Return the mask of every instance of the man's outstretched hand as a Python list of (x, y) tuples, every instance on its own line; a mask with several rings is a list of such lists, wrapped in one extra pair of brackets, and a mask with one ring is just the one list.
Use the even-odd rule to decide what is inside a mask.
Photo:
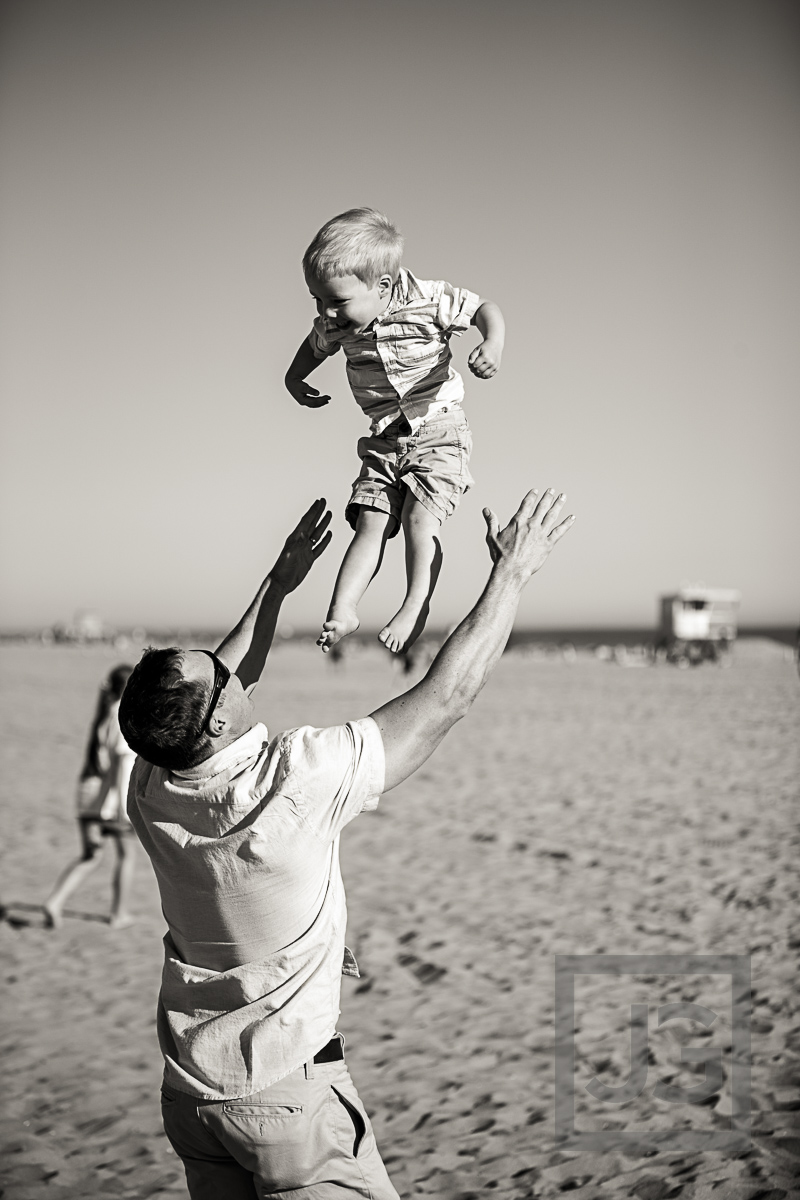
[(553, 547), (571, 527), (575, 519), (573, 514), (558, 524), (558, 518), (566, 499), (564, 494), (554, 496), (553, 489), (548, 489), (540, 498), (538, 489), (533, 489), (524, 498), (517, 512), (506, 527), (500, 531), (498, 517), (488, 508), (482, 511), (488, 527), (486, 539), (492, 561), (518, 573), (522, 583), (542, 567)]
[(331, 519), (331, 512), (325, 510), (326, 500), (322, 498), (313, 503), (288, 538), (270, 574), (270, 579), (287, 593), (296, 589), (305, 578), (314, 562), (324, 551), (332, 537), (330, 530), (325, 531)]

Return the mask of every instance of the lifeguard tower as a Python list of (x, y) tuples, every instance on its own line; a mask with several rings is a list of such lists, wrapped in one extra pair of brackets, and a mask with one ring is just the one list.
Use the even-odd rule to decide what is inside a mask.
[(675, 594), (661, 597), (660, 623), (658, 649), (665, 653), (667, 661), (683, 666), (696, 665), (705, 660), (720, 661), (725, 657), (737, 635), (737, 623), (740, 593), (733, 589), (708, 588), (703, 585), (685, 585)]

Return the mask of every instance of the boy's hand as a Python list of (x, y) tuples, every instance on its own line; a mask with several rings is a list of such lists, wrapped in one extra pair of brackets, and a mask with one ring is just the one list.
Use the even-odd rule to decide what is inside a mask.
[(478, 379), (490, 379), (496, 374), (500, 366), (502, 355), (502, 346), (490, 339), (486, 339), (473, 350), (469, 356), (468, 361), (469, 369)]
[(329, 395), (320, 395), (319, 391), (311, 386), (304, 380), (287, 376), (285, 380), (285, 386), (298, 404), (312, 408), (319, 408), (329, 403), (331, 398)]

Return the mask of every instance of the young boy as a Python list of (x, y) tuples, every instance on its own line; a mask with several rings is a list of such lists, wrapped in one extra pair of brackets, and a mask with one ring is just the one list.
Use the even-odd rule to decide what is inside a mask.
[(504, 321), (497, 305), (442, 281), (420, 281), (401, 266), (403, 237), (385, 216), (367, 207), (347, 211), (326, 223), (305, 252), (302, 268), (319, 314), (285, 376), (286, 387), (299, 404), (318, 409), (330, 401), (305, 381), (322, 360), (344, 349), (348, 379), (356, 401), (371, 420), (370, 436), (359, 439), (358, 451), (362, 464), (345, 513), (355, 533), (338, 574), (330, 609), (317, 643), (325, 653), (359, 626), (357, 606), (381, 562), (386, 541), (403, 525), (406, 548), (407, 593), (400, 609), (378, 635), (382, 643), (395, 654), (410, 647), (423, 629), (441, 564), (438, 530), (473, 482), (468, 467), (472, 439), (462, 407), (463, 381), (451, 364), (450, 339), (475, 324), (485, 339), (469, 356), (469, 368), (479, 379), (490, 379), (499, 369), (504, 342)]

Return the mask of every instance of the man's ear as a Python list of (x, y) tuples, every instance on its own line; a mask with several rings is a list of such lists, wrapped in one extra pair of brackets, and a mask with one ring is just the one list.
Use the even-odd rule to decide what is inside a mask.
[(207, 728), (209, 735), (213, 738), (217, 738), (223, 735), (227, 729), (227, 721), (224, 715), (215, 710), (215, 711), (208, 723)]
[(383, 274), (378, 281), (378, 291), (381, 298), (391, 292), (393, 285), (392, 277), (388, 274)]
[(226, 733), (228, 722), (224, 711), (225, 701), (225, 694), (224, 689), (221, 693), (216, 707), (208, 723), (207, 727), (209, 734), (212, 738), (217, 738)]

